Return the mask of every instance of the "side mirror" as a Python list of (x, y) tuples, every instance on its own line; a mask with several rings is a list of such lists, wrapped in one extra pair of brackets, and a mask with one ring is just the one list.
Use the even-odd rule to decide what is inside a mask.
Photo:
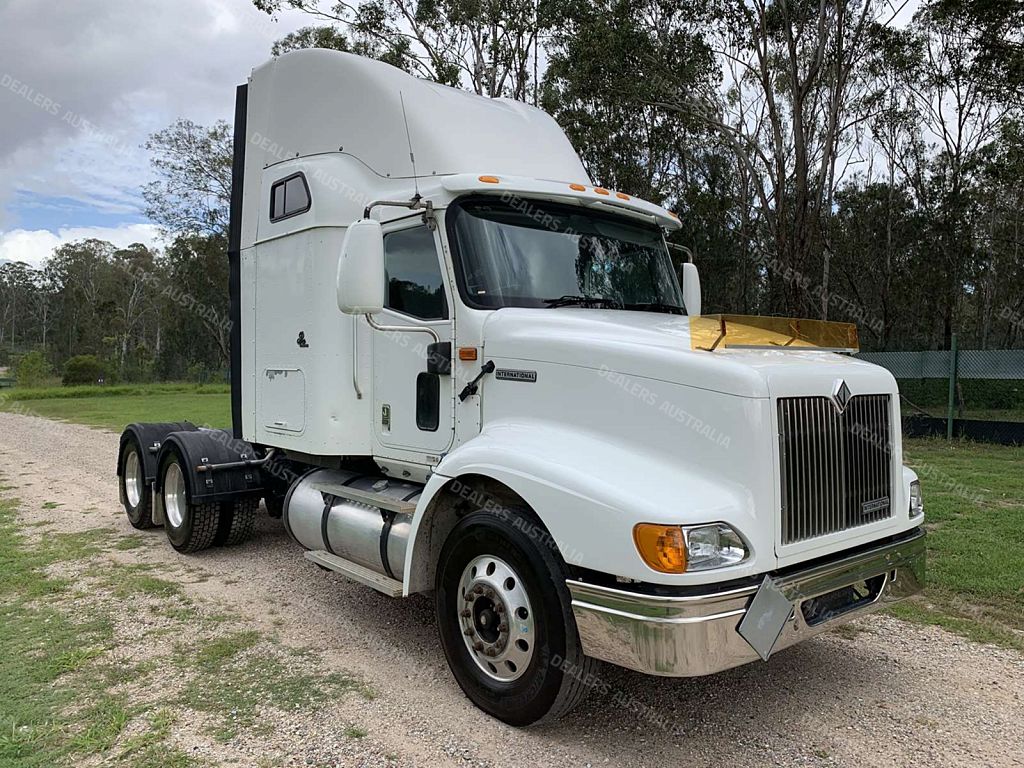
[(691, 262), (686, 262), (682, 264), (681, 275), (683, 298), (684, 305), (688, 315), (693, 316), (697, 316), (701, 314), (701, 290), (699, 273), (696, 265)]
[(344, 239), (337, 274), (337, 301), (339, 309), (346, 314), (378, 314), (383, 308), (386, 289), (383, 236), (380, 222), (370, 219), (363, 219), (349, 225)]

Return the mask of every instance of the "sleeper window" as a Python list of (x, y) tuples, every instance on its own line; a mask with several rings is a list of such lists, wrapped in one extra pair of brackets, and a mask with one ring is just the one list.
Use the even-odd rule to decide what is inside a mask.
[(304, 177), (301, 173), (292, 176), (274, 183), (271, 188), (271, 220), (275, 221), (305, 212), (310, 209), (310, 194)]
[(422, 226), (387, 234), (384, 239), (387, 288), (387, 308), (422, 319), (447, 319), (448, 311), (439, 262), (433, 234), (426, 226)]

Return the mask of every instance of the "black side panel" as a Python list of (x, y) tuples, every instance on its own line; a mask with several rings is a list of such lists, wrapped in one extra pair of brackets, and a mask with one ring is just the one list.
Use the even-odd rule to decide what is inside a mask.
[(236, 91), (233, 150), (232, 185), (229, 219), (228, 249), (229, 267), (230, 356), (232, 431), (236, 439), (242, 439), (241, 309), (240, 288), (240, 258), (245, 149), (246, 143), (247, 85), (239, 85)]

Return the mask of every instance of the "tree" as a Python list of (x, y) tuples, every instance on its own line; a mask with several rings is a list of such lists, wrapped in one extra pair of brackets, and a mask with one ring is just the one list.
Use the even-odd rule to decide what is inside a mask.
[(19, 387), (38, 387), (44, 384), (52, 374), (52, 368), (42, 351), (34, 350), (23, 355), (17, 363), (15, 375)]
[(902, 141), (886, 148), (914, 193), (926, 235), (922, 256), (932, 265), (926, 276), (937, 325), (933, 330), (942, 348), (949, 349), (967, 283), (974, 279), (979, 205), (977, 183), (985, 149), (995, 140), (1010, 110), (983, 83), (983, 74), (972, 51), (969, 27), (955, 17), (937, 15), (926, 9), (915, 15), (915, 27), (903, 44), (911, 47), (898, 86), (906, 95), (907, 121), (910, 127)]
[(24, 343), (32, 340), (31, 310), (36, 287), (36, 271), (25, 262), (9, 262), (0, 266), (0, 344), (6, 343), (7, 349), (14, 351), (19, 341)]
[(327, 26), (311, 26), (302, 28), (275, 42), (272, 47), (272, 55), (276, 57), (285, 53), (295, 50), (314, 48), (330, 49), (346, 52), (352, 52), (352, 47), (344, 33), (335, 28)]
[(168, 321), (164, 338), (165, 342), (159, 353), (157, 362), (160, 373), (171, 378), (185, 375), (190, 365), (198, 365), (207, 370), (224, 370), (228, 365), (231, 327), (228, 308), (228, 263), (225, 257), (226, 243), (223, 237), (180, 236), (166, 251), (160, 265), (163, 286), (162, 296)]
[[(503, 96), (536, 103), (541, 35), (556, 4), (548, 0), (517, 2), (513, 0), (364, 0), (356, 4), (338, 3), (328, 7), (317, 0), (252, 0), (257, 8), (271, 15), (285, 8), (300, 10), (339, 31), (328, 37), (334, 48), (344, 38), (348, 50), (385, 61), (426, 79), (457, 87), (465, 85), (479, 95)], [(315, 33), (305, 33), (287, 43), (282, 41), (274, 47), (278, 51), (295, 42), (309, 42)]]
[(1024, 92), (1024, 5), (1016, 0), (936, 0), (926, 7), (932, 18), (950, 20), (962, 26), (967, 33), (967, 44), (977, 67), (980, 86), (1005, 97), (1020, 99)]
[(105, 377), (105, 371), (103, 363), (94, 355), (78, 355), (69, 359), (65, 364), (63, 378), (63, 384), (67, 386), (96, 384)]
[(145, 214), (170, 234), (221, 235), (227, 232), (231, 190), (231, 174), (233, 151), (231, 125), (222, 120), (207, 128), (183, 118), (166, 128), (151, 135), (144, 147), (153, 154), (150, 162), (158, 179), (143, 187), (143, 197), (146, 202)]

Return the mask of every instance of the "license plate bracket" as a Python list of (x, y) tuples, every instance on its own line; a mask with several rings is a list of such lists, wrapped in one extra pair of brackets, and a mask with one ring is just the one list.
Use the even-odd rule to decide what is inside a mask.
[(763, 660), (767, 661), (774, 647), (795, 610), (795, 604), (787, 595), (775, 580), (766, 575), (738, 627), (738, 632)]

